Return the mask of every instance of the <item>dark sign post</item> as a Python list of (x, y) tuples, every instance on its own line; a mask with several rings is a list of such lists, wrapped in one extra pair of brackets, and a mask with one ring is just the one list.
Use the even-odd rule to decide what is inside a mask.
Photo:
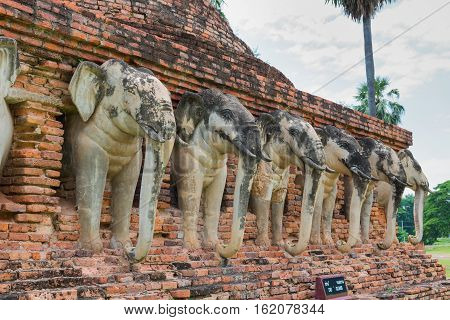
[(329, 275), (327, 276), (320, 276), (316, 278), (315, 298), (318, 300), (343, 299), (347, 299), (349, 298), (346, 284), (345, 279), (343, 275)]

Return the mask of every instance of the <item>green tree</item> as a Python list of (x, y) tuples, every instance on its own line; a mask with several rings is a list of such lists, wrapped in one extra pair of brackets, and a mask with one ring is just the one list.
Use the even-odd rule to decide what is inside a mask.
[(436, 186), (434, 192), (429, 195), (426, 202), (424, 210), (424, 240), (425, 244), (433, 244), (439, 237), (448, 237), (450, 234), (450, 180)]
[(415, 235), (414, 214), (414, 195), (407, 195), (402, 198), (398, 211), (397, 219), (399, 228), (398, 229), (397, 236), (400, 241), (404, 241), (408, 239), (408, 235)]
[[(375, 91), (376, 113), (376, 117), (383, 120), (387, 123), (396, 125), (400, 123), (405, 110), (403, 106), (397, 102), (400, 96), (399, 89), (389, 89), (390, 83), (389, 79), (384, 77), (377, 77), (375, 81)], [(368, 87), (366, 83), (362, 83), (357, 90), (357, 94), (354, 98), (360, 103), (352, 108), (363, 113), (369, 114), (368, 93)]]
[(325, 0), (326, 3), (330, 3), (337, 7), (341, 7), (346, 15), (358, 22), (363, 22), (364, 40), (365, 54), (366, 74), (368, 87), (369, 99), (368, 97), (369, 115), (376, 116), (375, 91), (375, 72), (372, 41), (371, 20), (375, 15), (377, 11), (381, 10), (384, 5), (394, 2), (396, 0)]
[(211, 3), (216, 10), (218, 10), (222, 17), (225, 18), (226, 18), (224, 13), (222, 9), (224, 4), (225, 4), (225, 0), (211, 0)]

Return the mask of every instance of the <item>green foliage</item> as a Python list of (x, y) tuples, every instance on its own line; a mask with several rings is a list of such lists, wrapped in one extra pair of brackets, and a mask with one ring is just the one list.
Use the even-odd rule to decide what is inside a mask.
[(360, 22), (364, 17), (368, 17), (373, 18), (377, 11), (381, 10), (384, 5), (392, 3), (397, 0), (325, 0), (325, 3), (329, 4), (330, 3), (336, 7), (342, 8), (345, 14), (354, 20)]
[[(383, 120), (387, 123), (396, 125), (401, 123), (401, 118), (405, 111), (404, 107), (397, 102), (400, 96), (399, 89), (389, 89), (390, 83), (389, 79), (384, 77), (377, 77), (375, 80), (375, 95), (376, 117)], [(352, 108), (363, 113), (369, 114), (368, 91), (368, 87), (366, 83), (362, 83), (357, 90), (357, 94), (354, 98), (360, 103)]]
[(440, 262), (446, 269), (446, 275), (447, 279), (450, 279), (450, 238), (439, 238), (433, 245), (429, 246), (426, 247), (426, 252), (439, 260), (439, 264)]
[[(414, 214), (414, 195), (409, 194), (402, 198), (398, 211), (397, 219), (399, 228), (398, 234), (398, 238), (403, 241), (403, 236), (406, 235), (406, 240), (409, 235), (415, 235)], [(401, 234), (400, 236), (400, 232), (404, 232)]]
[(403, 228), (400, 226), (399, 225), (397, 232), (397, 238), (398, 238), (400, 242), (408, 242), (408, 237), (409, 233)]
[(224, 4), (225, 4), (225, 0), (211, 0), (211, 3), (217, 11), (218, 10), (221, 16), (226, 19), (225, 15), (222, 9)]
[(427, 199), (424, 210), (424, 235), (423, 239), (426, 244), (433, 244), (439, 237), (448, 237), (450, 233), (450, 180), (436, 186), (436, 191), (430, 194)]

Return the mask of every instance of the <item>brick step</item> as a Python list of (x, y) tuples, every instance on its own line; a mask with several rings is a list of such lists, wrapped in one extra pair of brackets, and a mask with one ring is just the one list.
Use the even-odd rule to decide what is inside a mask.
[(30, 280), (12, 281), (4, 283), (3, 285), (9, 285), (10, 292), (20, 292), (34, 290), (50, 289), (67, 288), (76, 287), (82, 285), (88, 285), (92, 283), (92, 279), (85, 277), (79, 277), (59, 276), (61, 277), (43, 278), (34, 280)]
[(66, 268), (60, 268), (58, 269), (38, 269), (20, 270), (14, 271), (10, 270), (0, 271), (0, 283), (9, 282), (13, 281), (16, 282), (25, 280), (48, 279), (62, 277), (82, 277), (82, 269)]
[(61, 268), (64, 263), (63, 261), (49, 260), (12, 260), (14, 261), (6, 260), (0, 260), (0, 271), (23, 271), (41, 269), (48, 269)]

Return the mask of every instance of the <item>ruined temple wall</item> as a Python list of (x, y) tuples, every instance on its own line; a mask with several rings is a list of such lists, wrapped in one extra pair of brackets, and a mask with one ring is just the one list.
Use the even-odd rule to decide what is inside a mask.
[[(38, 289), (29, 279), (47, 278), (43, 271), (27, 271), (30, 259), (50, 267), (57, 265), (59, 269), (50, 273), (61, 280), (49, 281), (46, 285), (60, 288), (79, 287), (56, 292), (62, 297), (106, 297), (119, 297), (144, 288), (153, 297), (210, 297), (217, 292), (223, 297), (248, 298), (268, 297), (311, 298), (311, 282), (315, 275), (336, 272), (346, 273), (355, 292), (374, 292), (388, 286), (442, 279), (444, 272), (437, 262), (410, 246), (395, 248), (381, 257), (372, 257), (373, 251), (367, 247), (358, 248), (354, 258), (338, 254), (331, 248), (317, 250), (295, 259), (287, 259), (279, 248), (259, 248), (254, 246), (256, 231), (256, 217), (250, 213), (247, 218), (244, 249), (232, 263), (231, 269), (221, 269), (220, 262), (211, 252), (191, 254), (182, 249), (181, 214), (176, 208), (176, 191), (171, 185), (169, 168), (164, 178), (158, 205), (159, 210), (152, 249), (145, 263), (130, 275), (120, 254), (108, 252), (100, 257), (80, 257), (74, 250), (78, 236), (78, 217), (73, 206), (73, 180), (61, 177), (63, 156), (62, 152), (65, 114), (75, 111), (68, 93), (68, 84), (77, 65), (84, 60), (100, 63), (113, 58), (151, 69), (171, 92), (175, 107), (184, 92), (214, 87), (236, 96), (255, 115), (277, 109), (287, 109), (302, 116), (315, 125), (331, 124), (346, 129), (356, 136), (369, 136), (380, 140), (396, 149), (405, 148), (412, 144), (412, 136), (410, 132), (296, 89), (282, 73), (254, 57), (248, 47), (234, 35), (228, 25), (206, 0), (181, 1), (171, 0), (103, 0), (66, 1), (46, 0), (3, 0), (0, 4), (0, 35), (17, 39), (22, 70), (14, 86), (48, 98), (45, 102), (10, 102), (15, 121), (14, 140), (9, 160), (0, 180), (0, 189), (14, 202), (0, 206), (0, 269), (11, 270), (0, 273), (0, 294)], [(292, 169), (285, 211), (284, 235), (287, 240), (298, 233), (301, 189), (292, 181), (296, 170)], [(236, 160), (231, 157), (220, 226), (221, 237), (227, 240), (230, 228)], [(347, 223), (343, 215), (343, 196), (341, 184), (333, 224), (333, 236), (338, 240), (347, 238)], [(384, 236), (384, 212), (375, 206), (372, 215), (372, 237), (374, 241)], [(110, 236), (109, 193), (106, 189), (102, 219), (102, 236), (106, 243)], [(138, 213), (133, 209), (131, 229), (134, 240), (138, 229)], [(148, 277), (155, 284), (149, 284), (142, 280), (142, 272), (159, 272)], [(96, 289), (85, 289), (86, 283), (92, 283)], [(78, 282), (70, 282), (66, 277), (78, 277)], [(366, 268), (375, 266), (377, 270), (369, 272)], [(186, 271), (181, 265), (189, 265)]]
[[(18, 40), (23, 71), (16, 81), (16, 87), (61, 99), (64, 110), (73, 111), (67, 89), (72, 74), (79, 61), (86, 60), (101, 63), (110, 58), (122, 59), (132, 64), (148, 67), (164, 82), (172, 93), (175, 106), (184, 91), (198, 91), (204, 88), (215, 87), (237, 96), (250, 111), (255, 114), (281, 108), (303, 116), (315, 125), (330, 124), (345, 128), (354, 134), (374, 137), (397, 149), (404, 148), (412, 143), (411, 133), (323, 99), (295, 89), (289, 80), (277, 70), (255, 58), (243, 42), (233, 35), (228, 25), (206, 1), (92, 1), (42, 1), (4, 1), (0, 6), (0, 25), (2, 34)], [(286, 206), (287, 215), (297, 215), (301, 205), (301, 191), (291, 181)], [(176, 204), (174, 193), (168, 189), (170, 180), (166, 177), (161, 194), (160, 209)], [(230, 160), (229, 181), (224, 197), (224, 211), (230, 211), (234, 176)], [(336, 230), (343, 231), (338, 237), (345, 237), (345, 228), (338, 227), (345, 221), (339, 221)], [(14, 190), (4, 186), (5, 193), (15, 196)], [(55, 161), (61, 160), (57, 149), (54, 154), (44, 157), (56, 157)], [(341, 199), (337, 206), (336, 218), (340, 217)], [(32, 156), (39, 157), (42, 152), (38, 150)], [(3, 185), (9, 185), (9, 180), (3, 179)], [(62, 115), (58, 120), (63, 124), (64, 120)], [(26, 152), (22, 157), (29, 159)]]

